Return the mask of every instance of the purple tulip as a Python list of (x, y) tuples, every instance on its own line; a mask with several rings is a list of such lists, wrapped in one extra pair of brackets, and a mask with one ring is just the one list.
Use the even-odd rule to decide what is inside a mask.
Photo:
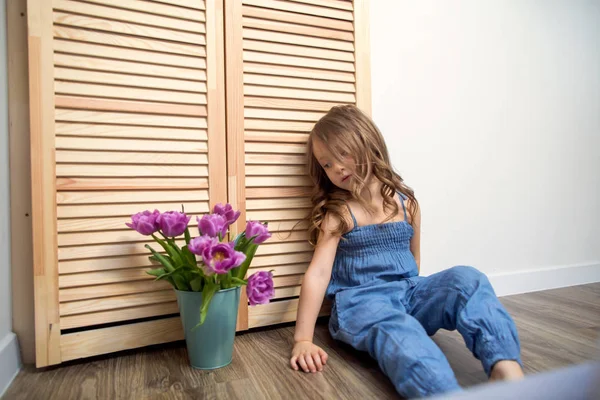
[(258, 221), (248, 221), (246, 227), (245, 236), (249, 239), (256, 236), (252, 241), (256, 244), (260, 244), (264, 242), (271, 237), (271, 236), (266, 225), (264, 225)]
[(157, 221), (163, 234), (168, 237), (176, 237), (184, 233), (189, 221), (191, 217), (177, 211), (170, 211), (161, 214), (158, 218)]
[(203, 235), (192, 239), (188, 245), (188, 249), (194, 254), (198, 255), (202, 255), (205, 249), (212, 247), (218, 244), (218, 239), (211, 237), (207, 235)]
[(147, 211), (140, 212), (136, 214), (131, 216), (132, 222), (130, 223), (126, 223), (126, 226), (135, 230), (141, 234), (147, 236), (152, 234), (156, 232), (160, 227), (157, 221), (161, 214), (158, 210), (154, 210), (153, 212)]
[(226, 221), (224, 217), (218, 214), (207, 214), (209, 215), (204, 215), (200, 220), (197, 216), (198, 226), (201, 235), (207, 235), (212, 237), (216, 237), (220, 233), (222, 238), (226, 235), (228, 226)]
[(239, 217), (241, 213), (240, 211), (234, 211), (230, 203), (224, 205), (220, 203), (214, 206), (213, 213), (223, 216), (225, 219), (227, 224), (230, 225), (234, 223)]
[(250, 305), (265, 304), (269, 303), (269, 301), (274, 295), (274, 284), (271, 272), (259, 271), (249, 277), (247, 287), (247, 295)]
[(219, 243), (213, 246), (205, 247), (202, 255), (204, 263), (209, 271), (219, 274), (225, 274), (230, 270), (237, 267), (243, 263), (246, 258), (244, 253), (234, 250), (234, 246), (233, 241), (229, 243)]

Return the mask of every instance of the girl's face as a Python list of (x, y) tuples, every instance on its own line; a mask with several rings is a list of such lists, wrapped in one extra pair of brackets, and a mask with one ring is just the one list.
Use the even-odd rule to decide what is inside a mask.
[(356, 166), (354, 158), (349, 155), (342, 153), (342, 159), (340, 160), (335, 157), (323, 141), (317, 138), (313, 138), (312, 146), (314, 157), (321, 166), (329, 179), (334, 185), (343, 190), (350, 190), (352, 183), (353, 176)]

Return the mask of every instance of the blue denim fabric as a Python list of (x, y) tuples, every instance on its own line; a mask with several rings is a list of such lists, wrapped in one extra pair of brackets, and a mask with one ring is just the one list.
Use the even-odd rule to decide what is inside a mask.
[(327, 295), (334, 302), (329, 327), (333, 337), (369, 354), (378, 361), (380, 368), (391, 380), (400, 394), (406, 397), (421, 397), (460, 389), (446, 358), (430, 337), (439, 329), (458, 330), (463, 337), (468, 348), (482, 363), (487, 375), (496, 362), (502, 360), (515, 360), (520, 363), (520, 345), (514, 323), (498, 299), (485, 275), (471, 267), (454, 267), (428, 277), (419, 277), (415, 260), (410, 250), (410, 240), (413, 234), (412, 226), (404, 221), (358, 227), (352, 215), (356, 227), (342, 237), (338, 247)]

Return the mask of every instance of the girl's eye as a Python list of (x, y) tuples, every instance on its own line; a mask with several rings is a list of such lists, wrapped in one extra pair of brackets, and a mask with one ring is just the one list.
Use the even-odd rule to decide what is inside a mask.
[(345, 151), (343, 151), (339, 154), (343, 157), (347, 157), (348, 155), (349, 154)]
[(326, 169), (330, 167), (330, 164), (328, 163), (324, 165), (323, 168)]

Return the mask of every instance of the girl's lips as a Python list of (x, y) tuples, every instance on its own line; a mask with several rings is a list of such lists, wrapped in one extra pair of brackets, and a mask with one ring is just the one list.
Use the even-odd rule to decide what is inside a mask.
[(342, 179), (342, 183), (343, 182), (347, 181), (350, 177), (350, 175), (347, 176)]

